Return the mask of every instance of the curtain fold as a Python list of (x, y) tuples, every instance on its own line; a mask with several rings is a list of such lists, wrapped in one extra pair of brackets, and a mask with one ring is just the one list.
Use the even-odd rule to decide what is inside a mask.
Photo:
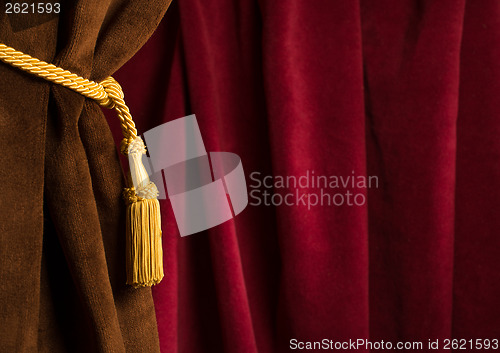
[(368, 108), (367, 139), (370, 144), (369, 175), (383, 175), (381, 190), (370, 190), (370, 290), (371, 336), (375, 338), (396, 340), (400, 337), (430, 339), (451, 337), (452, 327), (455, 203), (457, 143), (456, 137), (458, 108), (460, 55), (465, 1), (417, 2), (387, 2), (383, 4), (392, 8), (390, 14), (367, 2), (363, 12), (364, 56)]
[(500, 107), (498, 96), (500, 81), (499, 51), (500, 29), (498, 23), (500, 12), (500, 4), (490, 1), (483, 4), (467, 1), (464, 22), (460, 61), (459, 108), (457, 130), (457, 165), (455, 204), (455, 237), (453, 299), (453, 320), (452, 335), (459, 337), (472, 338), (482, 336), (498, 336), (500, 332), (500, 307), (497, 303), (500, 290), (500, 242), (499, 237), (500, 221), (496, 211), (500, 209), (500, 189), (498, 185), (500, 174), (500, 142), (498, 138), (500, 131)]
[[(161, 201), (163, 212), (166, 279), (153, 290), (162, 352), (288, 353), (292, 338), (300, 341), (366, 339), (390, 342), (422, 342), (426, 352), (428, 340), (442, 339), (438, 351), (445, 351), (443, 339), (492, 339), (499, 336), (500, 242), (498, 236), (499, 124), (498, 75), (500, 71), (498, 18), (500, 7), (498, 1), (325, 1), (303, 2), (222, 0), (215, 3), (186, 0), (176, 3), (152, 39), (117, 75), (132, 99), (128, 100), (134, 111), (148, 112), (136, 117), (142, 131), (195, 112), (208, 151), (230, 151), (240, 155), (250, 191), (256, 183), (251, 174), (298, 177), (314, 170), (315, 175), (362, 175), (378, 177), (378, 185), (363, 191), (368, 203), (361, 206), (250, 206), (229, 222), (196, 235), (179, 238), (168, 200)], [(311, 187), (300, 189), (303, 193), (315, 191)], [(141, 63), (152, 63), (145, 72)], [(270, 192), (294, 191), (274, 188)]]
[[(2, 331), (0, 344), (5, 351), (26, 352), (159, 352), (157, 327), (150, 289), (133, 290), (125, 285), (125, 251), (124, 204), (120, 196), (124, 184), (116, 149), (107, 123), (99, 107), (78, 94), (23, 73), (2, 63), (0, 67), (0, 111), (2, 142), (2, 166), (0, 181), (2, 186), (1, 211), (6, 217), (2, 223), (1, 242), (2, 265), (0, 275), (2, 286), (0, 293)], [(100, 80), (112, 74), (138, 50), (154, 31), (171, 1), (143, 2), (142, 1), (78, 1), (61, 4), (60, 16), (18, 15), (1, 14), (0, 41), (17, 49), (91, 79)]]
[[(44, 183), (45, 119), (48, 110), (49, 86), (22, 74), (15, 69), (0, 64), (0, 139), (2, 147), (0, 177), (0, 206), (2, 217), (0, 224), (0, 255), (2, 266), (0, 266), (1, 325), (0, 335), (2, 346), (13, 351), (28, 352), (36, 349), (37, 343), (40, 306), (40, 279), (44, 218), (43, 205)], [(2, 10), (0, 14), (0, 31), (2, 40), (19, 49), (28, 51), (43, 60), (51, 60), (56, 51), (57, 20), (45, 21), (34, 28), (27, 17), (16, 18), (23, 31), (15, 32), (9, 19)], [(16, 82), (15, 90), (11, 85)]]

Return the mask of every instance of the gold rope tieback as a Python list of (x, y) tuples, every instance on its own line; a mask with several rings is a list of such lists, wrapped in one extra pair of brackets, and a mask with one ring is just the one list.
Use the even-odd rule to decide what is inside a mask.
[(127, 206), (126, 268), (127, 272), (127, 283), (135, 287), (149, 286), (159, 283), (163, 277), (163, 257), (161, 243), (161, 220), (158, 199), (157, 201), (158, 191), (155, 185), (151, 182), (142, 162), (142, 156), (147, 152), (142, 140), (137, 134), (136, 128), (128, 107), (126, 106), (122, 89), (116, 80), (111, 76), (100, 82), (91, 81), (54, 65), (32, 57), (0, 43), (0, 60), (14, 67), (51, 82), (61, 85), (81, 94), (86, 97), (94, 100), (106, 108), (115, 109), (120, 120), (123, 137), (120, 150), (129, 157), (131, 177), (134, 185), (124, 190), (124, 196)]

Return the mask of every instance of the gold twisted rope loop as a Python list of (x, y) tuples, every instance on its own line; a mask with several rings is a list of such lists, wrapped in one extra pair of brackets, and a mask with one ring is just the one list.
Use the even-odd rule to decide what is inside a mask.
[(100, 82), (91, 81), (69, 71), (30, 56), (5, 45), (0, 42), (0, 60), (14, 67), (49, 81), (63, 86), (81, 94), (86, 97), (94, 100), (104, 107), (116, 110), (120, 120), (122, 132), (124, 136), (122, 143), (122, 152), (126, 152), (126, 146), (137, 137), (137, 131), (128, 107), (125, 105), (123, 90), (117, 81), (111, 76)]

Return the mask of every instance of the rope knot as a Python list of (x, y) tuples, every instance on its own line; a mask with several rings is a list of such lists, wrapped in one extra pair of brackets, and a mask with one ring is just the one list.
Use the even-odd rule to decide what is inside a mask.
[(134, 138), (130, 137), (128, 138), (123, 138), (120, 143), (120, 152), (124, 155), (132, 154), (135, 153), (146, 154), (146, 148), (143, 141), (140, 137), (136, 137)]
[(146, 154), (147, 150), (145, 145), (141, 137), (137, 137), (131, 141), (128, 145), (128, 151), (127, 149), (128, 154), (135, 154), (133, 153), (140, 154)]
[(118, 106), (122, 103), (124, 98), (124, 94), (121, 86), (113, 77), (109, 76), (109, 77), (100, 82), (100, 84), (103, 88), (107, 96), (100, 100), (99, 104), (107, 108), (112, 109)]

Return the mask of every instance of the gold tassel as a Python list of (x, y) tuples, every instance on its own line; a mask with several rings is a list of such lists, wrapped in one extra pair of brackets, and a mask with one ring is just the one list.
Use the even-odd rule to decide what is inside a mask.
[[(163, 277), (162, 242), (161, 222), (159, 208), (159, 203), (157, 199), (144, 199), (136, 197), (137, 201), (127, 204), (126, 252), (126, 262), (127, 284), (137, 287), (151, 286), (159, 283)], [(131, 192), (135, 193), (134, 188), (130, 188), (124, 193)]]
[(137, 287), (151, 286), (160, 282), (164, 275), (163, 270), (163, 261), (160, 207), (157, 198), (159, 189), (151, 182), (142, 162), (142, 155), (147, 153), (142, 138), (138, 137), (129, 143), (125, 140), (126, 151), (123, 147), (121, 151), (128, 155), (132, 182), (138, 188), (132, 187), (124, 189), (124, 198), (127, 204), (126, 253), (126, 262), (127, 284)]
[(132, 182), (137, 188), (131, 187), (124, 190), (124, 198), (127, 205), (127, 233), (126, 248), (127, 284), (136, 287), (148, 287), (160, 282), (163, 277), (163, 252), (162, 247), (160, 205), (158, 201), (158, 190), (155, 184), (151, 182), (142, 162), (142, 156), (147, 152), (142, 138), (138, 137), (131, 141), (124, 140), (122, 147), (122, 152), (128, 155)]

